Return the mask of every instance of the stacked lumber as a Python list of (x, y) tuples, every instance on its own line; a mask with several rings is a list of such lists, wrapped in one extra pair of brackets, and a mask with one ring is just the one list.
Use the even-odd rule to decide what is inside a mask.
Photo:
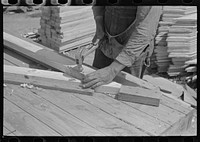
[(170, 65), (168, 69), (168, 74), (171, 76), (176, 76), (180, 73), (185, 71), (186, 69), (186, 72), (196, 72), (195, 67), (189, 67), (188, 69), (188, 64), (185, 62), (196, 59), (197, 53), (197, 13), (195, 13), (189, 15), (174, 19), (174, 24), (170, 27), (167, 39), (166, 38), (168, 50), (167, 48), (167, 50), (169, 54), (168, 56), (172, 59), (172, 63)]
[(42, 7), (42, 15), (40, 21), (41, 28), (38, 30), (42, 44), (48, 47), (57, 51), (61, 51), (68, 50), (82, 46), (86, 45), (91, 42), (92, 39), (94, 35), (95, 29), (95, 24), (93, 16), (91, 7), (89, 6), (85, 7), (81, 6), (44, 6), (46, 7)]
[(156, 38), (155, 36), (155, 48), (152, 59), (155, 63), (157, 67), (157, 71), (160, 72), (167, 72), (172, 59), (171, 60), (171, 56), (169, 56), (168, 49), (167, 41), (166, 40), (168, 37), (170, 27), (174, 24), (174, 20), (172, 19), (182, 17), (186, 15), (197, 12), (197, 9), (194, 9), (197, 7), (191, 6), (163, 6), (163, 12), (158, 26)]

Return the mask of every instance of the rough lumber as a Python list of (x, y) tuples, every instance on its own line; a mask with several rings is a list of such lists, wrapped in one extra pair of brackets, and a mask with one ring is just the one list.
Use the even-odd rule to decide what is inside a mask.
[[(84, 74), (87, 74), (92, 72), (95, 71), (95, 70), (83, 65), (84, 71), (84, 73), (81, 73), (75, 70), (74, 68), (76, 65), (74, 60), (73, 59), (55, 52), (55, 51), (52, 50), (41, 45), (35, 43), (35, 44), (28, 42), (16, 37), (4, 32), (4, 43), (7, 47), (8, 48), (13, 50), (42, 64), (47, 65), (80, 80), (84, 79)], [(117, 82), (115, 82), (109, 83), (111, 84), (101, 86), (95, 89), (95, 91), (100, 92), (104, 91), (105, 93), (109, 93), (114, 94), (118, 93), (121, 86), (119, 83), (123, 84), (124, 85), (128, 85), (139, 86), (150, 89), (156, 89), (156, 87), (146, 81), (142, 80), (127, 73), (123, 72), (122, 72), (113, 80)]]
[(65, 65), (65, 63), (68, 63), (68, 65), (72, 64), (75, 62), (69, 60), (50, 49), (34, 44), (11, 35), (4, 32), (4, 45), (5, 45), (9, 48), (17, 52), (26, 56), (27, 57), (31, 58), (40, 63), (48, 65), (54, 68), (63, 72), (65, 72), (76, 78), (81, 79), (83, 79), (84, 75), (75, 70), (72, 71), (69, 66)]
[[(77, 97), (81, 95), (63, 93), (63, 92), (45, 90), (39, 91), (41, 90), (34, 90), (34, 93), (38, 95), (56, 105), (62, 108), (66, 111), (87, 123), (91, 125), (108, 136), (113, 135), (111, 136), (121, 135), (119, 136), (134, 135), (149, 135), (143, 131), (144, 130), (139, 129), (138, 130), (136, 126), (131, 125), (128, 122), (124, 121), (118, 117), (118, 118), (114, 117), (111, 113), (109, 105), (105, 105), (105, 107), (101, 105), (102, 107), (96, 107), (97, 103), (93, 97), (84, 97), (79, 99), (80, 98)], [(143, 122), (149, 126), (153, 126), (151, 128), (156, 125), (156, 122), (152, 123), (148, 121)], [(122, 111), (119, 111), (118, 116), (125, 117), (127, 117), (125, 115), (121, 115)], [(87, 102), (82, 98), (84, 98), (89, 101)], [(139, 112), (137, 112), (134, 114), (139, 114)], [(139, 118), (138, 120), (135, 124), (139, 122)], [(128, 115), (129, 120), (131, 119)], [(133, 121), (134, 123), (133, 118), (132, 118), (132, 123)], [(134, 113), (132, 113), (132, 117), (133, 116)], [(134, 116), (137, 117), (141, 117), (139, 116)], [(109, 107), (106, 109), (104, 108)], [(147, 123), (149, 122), (150, 124)]]
[[(147, 134), (139, 130), (133, 126), (131, 126), (124, 122), (119, 120), (99, 109), (98, 109), (91, 105), (80, 100), (73, 96), (73, 94), (64, 92), (50, 90), (40, 90), (30, 89), (32, 90), (20, 88), (14, 85), (8, 85), (14, 90), (14, 95), (10, 96), (9, 94), (6, 94), (5, 97), (21, 107), (23, 109), (25, 109), (33, 115), (38, 119), (49, 126), (49, 127), (53, 128), (63, 135), (67, 136), (81, 135), (85, 135), (89, 136), (94, 135), (102, 135), (100, 136), (109, 135), (134, 135), (132, 134), (139, 135), (147, 135)], [(45, 95), (49, 96), (44, 99), (41, 95)], [(54, 99), (50, 101), (49, 99)]]
[(124, 86), (122, 85), (120, 89), (118, 96), (117, 94), (117, 99), (119, 100), (131, 102), (136, 103), (140, 103), (140, 104), (156, 106), (158, 107), (160, 102), (160, 98), (162, 94), (161, 93), (160, 91), (145, 89), (145, 88), (129, 86)]
[(197, 111), (198, 110), (194, 109), (192, 110), (177, 122), (175, 123), (169, 128), (164, 132), (163, 131), (162, 135), (167, 136), (173, 136), (171, 135), (178, 136), (176, 135), (180, 136), (181, 134), (182, 133), (186, 131), (190, 128), (192, 124), (192, 120), (193, 120), (197, 112)]
[[(79, 98), (89, 103), (95, 107), (102, 109), (106, 112), (110, 114), (123, 121), (135, 126), (151, 135), (158, 135), (168, 128), (171, 124), (177, 121), (180, 117), (184, 115), (164, 106), (163, 108), (161, 104), (161, 108), (157, 107), (142, 105), (138, 105), (131, 107), (133, 106), (130, 105), (135, 103), (129, 103), (125, 102), (114, 99), (108, 95), (104, 95), (97, 93), (95, 93), (93, 97), (83, 96), (83, 97), (79, 95), (75, 94), (74, 95)], [(163, 118), (163, 114), (166, 113), (171, 114), (169, 115), (175, 118), (170, 118), (168, 117), (164, 119)], [(145, 109), (149, 109), (146, 112)], [(139, 109), (143, 107), (144, 109)], [(158, 113), (157, 114), (157, 115), (154, 114)]]
[[(55, 74), (50, 72), (52, 71), (33, 70), (33, 69), (17, 67), (10, 66), (4, 65), (4, 83), (10, 83), (21, 84), (25, 83), (33, 85), (39, 87), (51, 89), (56, 90), (65, 91), (73, 93), (78, 93), (86, 95), (92, 95), (94, 91), (91, 89), (83, 89), (79, 86), (80, 84), (80, 82), (76, 82), (72, 80), (74, 79), (67, 78), (64, 76), (62, 77), (66, 79), (64, 80), (55, 79), (55, 76), (52, 75)], [(38, 72), (44, 72), (41, 74), (46, 74), (45, 76), (50, 76), (47, 78), (44, 77), (44, 76), (38, 75)], [(52, 78), (49, 77), (53, 76)], [(73, 81), (70, 81), (71, 80)]]
[(183, 94), (184, 90), (182, 86), (172, 82), (164, 78), (157, 76), (154, 77), (149, 75), (144, 75), (143, 79), (150, 83), (154, 84), (154, 85), (159, 87), (161, 91), (166, 92), (164, 93), (168, 93), (172, 95), (173, 95), (173, 96), (178, 98), (179, 97)]
[[(85, 123), (81, 120), (75, 117), (62, 109), (37, 95), (36, 95), (28, 89), (17, 86), (16, 85), (8, 84), (4, 89), (4, 98), (8, 100), (29, 114), (33, 116), (41, 122), (45, 124), (50, 128), (54, 130), (58, 133), (63, 136), (80, 136), (84, 135), (86, 136), (99, 135), (103, 135), (104, 134), (100, 132), (89, 125)], [(57, 97), (56, 95), (55, 98)]]
[(50, 128), (46, 125), (30, 115), (23, 110), (12, 103), (6, 99), (4, 99), (4, 121), (10, 125), (15, 131), (12, 132), (17, 136), (42, 136), (47, 135), (56, 136), (60, 136), (60, 134), (55, 131), (54, 130)]

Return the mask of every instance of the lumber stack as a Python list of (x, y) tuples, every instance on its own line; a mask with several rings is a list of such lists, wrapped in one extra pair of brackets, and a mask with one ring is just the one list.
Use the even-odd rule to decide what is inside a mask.
[[(160, 72), (167, 72), (170, 65), (172, 61), (172, 58), (171, 53), (172, 55), (174, 51), (171, 51), (170, 57), (169, 55), (168, 48), (167, 39), (169, 35), (169, 29), (171, 29), (171, 26), (174, 25), (174, 18), (177, 18), (192, 14), (192, 13), (196, 13), (197, 11), (196, 7), (192, 6), (163, 6), (163, 12), (158, 26), (156, 38), (155, 36), (155, 48), (152, 59), (155, 63), (157, 67), (157, 71)], [(170, 35), (172, 34), (171, 32)]]
[[(166, 38), (169, 56), (172, 60), (172, 62), (169, 67), (168, 70), (168, 74), (171, 76), (175, 76), (179, 74), (180, 72), (184, 72), (186, 67), (188, 66), (186, 63), (186, 62), (191, 60), (196, 59), (197, 53), (197, 13), (196, 13), (174, 19), (174, 24), (170, 27), (167, 39)], [(188, 69), (187, 67), (186, 71)]]
[(40, 38), (42, 44), (48, 47), (57, 51), (69, 50), (77, 47), (86, 45), (86, 44), (90, 43), (94, 35), (95, 29), (95, 24), (92, 11), (91, 6), (84, 7), (82, 6), (44, 6), (46, 7), (42, 7), (42, 15), (40, 20), (40, 24), (41, 26), (39, 30)]

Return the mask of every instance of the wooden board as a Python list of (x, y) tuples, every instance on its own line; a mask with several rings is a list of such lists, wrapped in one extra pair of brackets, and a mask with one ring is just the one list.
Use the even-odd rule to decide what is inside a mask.
[[(92, 95), (94, 91), (91, 89), (82, 89), (80, 86), (80, 82), (70, 81), (69, 77), (64, 80), (55, 79), (42, 77), (43, 76), (38, 76), (37, 72), (42, 72), (42, 70), (40, 71), (35, 71), (31, 69), (27, 68), (23, 68), (10, 66), (4, 65), (4, 82), (7, 83), (12, 83), (17, 84), (19, 85), (24, 83), (33, 85), (39, 87), (51, 89), (56, 90), (60, 90), (73, 93), (78, 93), (86, 95)], [(46, 75), (51, 75), (51, 71), (47, 71), (42, 74), (45, 74), (46, 72)], [(63, 78), (65, 78), (64, 75)]]
[(42, 136), (46, 135), (55, 136), (60, 136), (60, 134), (55, 131), (54, 130), (50, 128), (46, 125), (35, 118), (30, 114), (29, 114), (9, 101), (6, 99), (4, 99), (4, 121), (10, 125), (15, 131), (13, 133), (18, 136)]
[[(48, 98), (53, 95), (54, 101), (50, 102), (42, 98), (40, 93), (36, 93), (32, 92), (33, 90), (24, 89), (14, 85), (9, 85), (9, 88), (5, 88), (5, 92), (4, 97), (13, 103), (19, 106), (47, 125), (61, 134), (67, 136), (72, 135), (70, 136), (77, 135), (118, 135), (147, 135), (147, 134), (139, 130), (133, 126), (131, 126), (124, 122), (112, 116), (97, 108), (74, 97), (73, 98), (73, 94), (60, 93), (58, 94), (53, 91), (49, 91), (45, 93), (50, 95)], [(13, 95), (9, 95), (10, 90), (12, 89), (14, 90)], [(58, 99), (61, 102), (54, 104), (53, 102), (57, 102)], [(62, 97), (62, 101), (59, 99), (61, 94)], [(39, 92), (43, 92), (40, 89)], [(39, 90), (34, 90), (37, 91)]]
[[(71, 58), (60, 54), (52, 50), (41, 45), (31, 43), (11, 35), (4, 32), (4, 45), (7, 45), (7, 47), (34, 60), (35, 61), (49, 66), (67, 74), (71, 76), (80, 80), (84, 79), (84, 74), (87, 74), (92, 72), (95, 71), (95, 70), (84, 65), (83, 64), (84, 72), (82, 73), (79, 72), (74, 69), (76, 65), (74, 59)], [(117, 82), (112, 82), (111, 84), (105, 85), (102, 86), (95, 89), (98, 93), (99, 91), (97, 90), (103, 90), (106, 88), (108, 88), (104, 91), (108, 91), (108, 93), (118, 93), (120, 85), (120, 84), (127, 85), (141, 86), (145, 88), (155, 89), (156, 87), (153, 85), (145, 81), (124, 72), (122, 72), (113, 80)], [(130, 80), (132, 81), (127, 81)]]
[(144, 75), (143, 79), (159, 87), (161, 90), (162, 91), (170, 94), (173, 95), (173, 96), (178, 98), (179, 97), (182, 95), (184, 90), (182, 86), (172, 82), (164, 78), (157, 76), (158, 77), (153, 77), (149, 75)]
[[(85, 121), (92, 121), (96, 120), (97, 121), (91, 123), (91, 124), (96, 125), (101, 125), (101, 127), (95, 127), (98, 129), (102, 129), (100, 130), (108, 133), (108, 135), (112, 134), (112, 135), (117, 132), (120, 135), (129, 135), (129, 132), (125, 133), (123, 132), (127, 130), (128, 129), (123, 129), (126, 127), (117, 127), (122, 124), (121, 123), (117, 123), (113, 124), (115, 120), (114, 118), (115, 118), (124, 122), (130, 126), (137, 128), (143, 132), (138, 132), (132, 133), (133, 137), (135, 135), (145, 135), (149, 134), (152, 135), (156, 135), (161, 129), (163, 130), (165, 129), (167, 124), (163, 123), (161, 123), (161, 127), (159, 127), (159, 126), (155, 120), (150, 116), (146, 115), (146, 114), (139, 111), (131, 108), (118, 101), (111, 98), (102, 94), (94, 94), (94, 97), (78, 97), (81, 95), (75, 94), (68, 95), (65, 93), (60, 92), (56, 91), (53, 91), (49, 92), (48, 90), (40, 91), (35, 90), (34, 92), (42, 97), (66, 110), (70, 111), (70, 113), (74, 114), (78, 117), (80, 117)], [(97, 110), (101, 109), (105, 113), (111, 115), (106, 117), (106, 116)], [(82, 109), (78, 111), (74, 108), (78, 106), (78, 105), (82, 105)], [(94, 116), (95, 111), (99, 113), (98, 115)], [(112, 119), (110, 119), (110, 116), (115, 117)], [(106, 122), (106, 126), (102, 127)], [(156, 131), (152, 132), (152, 129)], [(55, 97), (55, 93), (56, 95), (58, 97)], [(93, 109), (88, 109), (91, 107)], [(111, 128), (113, 132), (110, 131)], [(67, 102), (67, 106), (66, 104), (65, 102)], [(147, 125), (147, 127), (144, 126)], [(78, 100), (76, 99), (79, 98)], [(143, 133), (145, 132), (146, 134)]]
[(95, 129), (81, 120), (75, 117), (69, 113), (47, 101), (43, 99), (29, 90), (25, 88), (21, 88), (20, 86), (12, 85), (8, 84), (4, 89), (4, 98), (8, 100), (14, 104), (19, 107), (27, 113), (28, 113), (36, 118), (46, 125), (50, 128), (54, 130), (61, 135), (66, 136), (72, 136), (83, 135), (87, 136), (96, 135), (104, 135), (104, 134)]
[(131, 102), (138, 103), (142, 104), (147, 105), (157, 106), (158, 107), (160, 102), (161, 92), (153, 90), (146, 89), (138, 87), (126, 86), (122, 86), (120, 89), (118, 96), (117, 94), (117, 99), (119, 100)]

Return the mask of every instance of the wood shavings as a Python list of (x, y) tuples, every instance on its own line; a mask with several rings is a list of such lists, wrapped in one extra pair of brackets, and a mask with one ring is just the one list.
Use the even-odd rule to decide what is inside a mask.
[(25, 84), (20, 84), (21, 87), (31, 89), (34, 87), (33, 85), (24, 83)]

